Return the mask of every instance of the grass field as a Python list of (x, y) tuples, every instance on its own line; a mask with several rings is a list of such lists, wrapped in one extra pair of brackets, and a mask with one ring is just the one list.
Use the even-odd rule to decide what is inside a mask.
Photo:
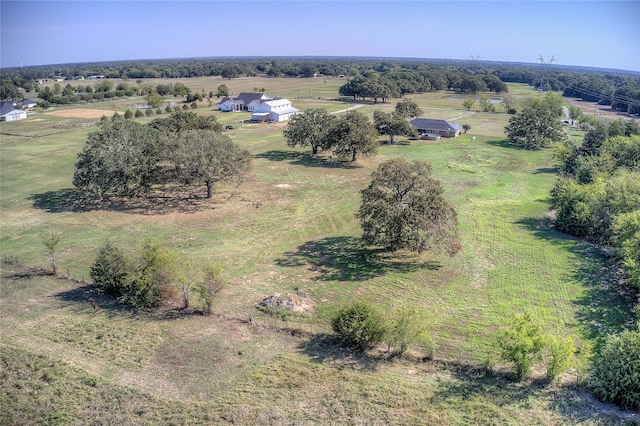
[[(222, 113), (203, 106), (197, 112), (214, 115), (221, 123), (239, 125), (228, 136), (255, 155), (252, 179), (240, 186), (219, 186), (212, 200), (201, 197), (74, 212), (66, 203), (76, 158), (92, 128), (91, 121), (39, 114), (37, 120), (0, 124), (1, 253), (5, 258), (39, 268), (50, 268), (40, 235), (44, 229), (63, 233), (58, 258), (62, 272), (79, 280), (58, 279), (14, 264), (3, 264), (0, 291), (0, 424), (176, 424), (229, 423), (248, 424), (611, 424), (640, 421), (637, 415), (595, 402), (576, 382), (572, 372), (558, 385), (547, 385), (538, 367), (534, 379), (520, 383), (509, 379), (508, 368), (495, 360), (495, 332), (513, 312), (529, 310), (541, 320), (547, 333), (573, 336), (595, 343), (597, 334), (616, 331), (633, 319), (623, 296), (607, 290), (615, 278), (596, 247), (555, 232), (548, 214), (548, 192), (555, 179), (550, 151), (526, 152), (505, 145), (503, 130), (509, 116), (497, 113), (474, 113), (456, 121), (472, 126), (467, 136), (435, 142), (400, 140), (396, 146), (381, 145), (379, 155), (348, 164), (287, 147), (281, 134), (285, 124), (239, 124), (248, 114)], [(381, 255), (361, 245), (356, 213), (361, 191), (378, 163), (393, 157), (427, 160), (458, 212), (463, 250), (454, 259), (435, 253), (409, 257)], [(156, 314), (133, 313), (95, 291), (86, 281), (96, 252), (108, 240), (130, 248), (149, 237), (200, 262), (222, 262), (229, 284), (215, 304), (212, 318), (166, 310)], [(427, 312), (429, 339), (404, 358), (386, 358), (383, 352), (361, 356), (336, 348), (329, 337), (329, 319), (341, 303), (356, 298), (367, 299), (389, 312), (403, 306), (415, 306)], [(338, 79), (205, 79), (185, 80), (186, 85), (214, 91), (223, 82), (235, 93), (264, 86), (268, 95), (311, 97), (293, 103), (301, 109), (323, 106), (334, 112), (352, 105), (326, 101), (337, 94)], [(310, 316), (281, 318), (266, 315), (254, 308), (266, 295), (304, 290), (317, 305)], [(450, 119), (464, 115), (461, 102), (445, 100), (455, 94), (440, 92), (415, 96), (427, 116)], [(520, 98), (536, 94), (519, 85), (509, 89)], [(386, 105), (366, 105), (359, 110), (370, 115)], [(86, 302), (90, 297), (98, 303), (100, 310)]]

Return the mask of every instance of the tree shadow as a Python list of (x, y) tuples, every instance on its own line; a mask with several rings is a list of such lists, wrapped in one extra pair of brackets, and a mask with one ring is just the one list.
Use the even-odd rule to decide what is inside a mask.
[(132, 308), (122, 304), (113, 296), (107, 295), (100, 291), (96, 285), (92, 284), (80, 286), (61, 292), (55, 294), (54, 296), (61, 300), (75, 305), (78, 311), (84, 311), (91, 308), (95, 311), (103, 311), (111, 315), (127, 313), (135, 313)]
[(525, 151), (526, 149), (513, 144), (509, 143), (508, 139), (504, 139), (500, 140), (491, 140), (486, 142), (486, 144), (498, 147), (512, 149), (521, 151)]
[(258, 154), (254, 157), (270, 160), (268, 161), (287, 161), (293, 165), (299, 165), (307, 167), (335, 168), (348, 169), (353, 169), (362, 167), (345, 160), (337, 159), (331, 156), (319, 155), (313, 155), (308, 152), (302, 152), (279, 150), (272, 150), (264, 153)]
[(577, 267), (571, 271), (567, 271), (568, 278), (580, 282), (586, 291), (572, 302), (578, 307), (578, 319), (582, 325), (584, 336), (589, 339), (598, 342), (602, 337), (613, 333), (617, 333), (634, 325), (633, 307), (637, 298), (637, 290), (623, 280), (623, 275), (616, 261), (603, 255), (600, 248), (595, 245), (575, 237), (560, 232), (554, 229), (553, 221), (549, 218), (526, 218), (516, 223), (533, 232), (537, 237), (563, 247), (575, 256), (578, 261)]
[(27, 198), (32, 201), (32, 207), (51, 213), (102, 211), (115, 211), (138, 214), (153, 215), (175, 213), (193, 213), (199, 210), (205, 203), (210, 204), (216, 202), (199, 194), (204, 192), (202, 188), (188, 187), (178, 187), (162, 190), (158, 190), (151, 194), (135, 197), (112, 197), (107, 200), (101, 201), (89, 200), (74, 188), (67, 188), (56, 191), (49, 191), (39, 194), (32, 194)]
[(321, 333), (322, 334), (315, 334), (308, 340), (302, 342), (299, 346), (299, 350), (313, 361), (320, 364), (333, 363), (341, 368), (348, 367), (373, 371), (377, 370), (382, 363), (387, 362), (387, 358), (370, 356), (362, 352), (357, 352), (340, 346), (333, 335)]
[(539, 168), (535, 170), (534, 170), (533, 174), (557, 174), (559, 170), (557, 167), (542, 167), (544, 168)]
[(422, 268), (431, 269), (438, 269), (442, 266), (437, 262), (425, 261), (412, 254), (394, 253), (387, 253), (383, 249), (366, 247), (360, 238), (343, 236), (341, 237), (331, 237), (315, 241), (309, 241), (298, 247), (296, 251), (288, 252), (275, 262), (279, 265), (287, 267), (298, 267), (308, 265), (310, 270), (318, 273), (317, 280), (332, 281), (361, 281), (380, 276), (389, 271), (412, 272)]

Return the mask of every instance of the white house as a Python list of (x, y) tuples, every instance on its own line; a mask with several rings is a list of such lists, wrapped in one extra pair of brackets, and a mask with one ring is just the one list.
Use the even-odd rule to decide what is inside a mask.
[(28, 117), (26, 111), (20, 110), (15, 108), (12, 102), (2, 101), (0, 105), (0, 121), (15, 121), (25, 119)]
[(251, 111), (249, 112), (255, 111), (263, 100), (270, 100), (270, 98), (263, 93), (242, 92), (236, 97), (225, 97), (217, 104), (217, 109), (221, 111)]
[(293, 116), (299, 113), (298, 109), (292, 106), (291, 102), (287, 99), (281, 98), (282, 99), (277, 99), (262, 101), (256, 111), (252, 113), (251, 119), (255, 121), (270, 121), (279, 122), (288, 120)]

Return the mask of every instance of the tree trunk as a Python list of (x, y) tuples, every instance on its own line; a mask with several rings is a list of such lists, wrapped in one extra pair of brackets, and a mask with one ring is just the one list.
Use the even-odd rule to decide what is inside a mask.
[(352, 153), (352, 160), (350, 161), (354, 162), (356, 159), (356, 150), (353, 150)]
[(213, 186), (211, 181), (207, 181), (205, 182), (207, 189), (207, 194), (206, 198), (209, 199), (212, 197), (212, 186)]
[(312, 145), (312, 154), (315, 155), (318, 153), (318, 146), (316, 145)]
[(394, 134), (391, 133), (389, 136), (390, 136), (390, 144), (394, 144)]

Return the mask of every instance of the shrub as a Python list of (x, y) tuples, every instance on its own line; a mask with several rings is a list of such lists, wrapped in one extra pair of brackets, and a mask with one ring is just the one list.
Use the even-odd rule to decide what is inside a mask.
[(608, 338), (600, 353), (596, 355), (594, 362), (594, 369), (591, 381), (592, 390), (596, 397), (604, 401), (618, 403), (623, 409), (631, 409), (640, 410), (640, 331), (626, 331)]
[(204, 276), (202, 280), (196, 284), (196, 290), (205, 305), (203, 311), (204, 315), (210, 315), (213, 302), (216, 295), (224, 286), (224, 281), (222, 277), (222, 269), (217, 265), (208, 265), (204, 267)]
[(126, 283), (128, 266), (125, 255), (120, 249), (108, 241), (105, 246), (100, 249), (95, 261), (90, 270), (90, 275), (95, 285), (101, 289), (107, 294), (113, 295), (117, 297), (121, 296), (124, 287)]
[(533, 321), (530, 314), (527, 313), (514, 316), (509, 325), (504, 328), (499, 335), (498, 344), (501, 350), (501, 355), (504, 360), (515, 363), (517, 377), (521, 379), (528, 377), (530, 375), (534, 359), (544, 346), (544, 341), (540, 325)]
[(143, 117), (144, 115), (144, 113), (139, 109), (137, 109), (134, 115), (137, 118)]
[(382, 341), (387, 331), (382, 315), (371, 305), (365, 302), (357, 301), (349, 305), (342, 308), (332, 320), (332, 328), (341, 344), (356, 350), (364, 350), (368, 346)]
[(548, 339), (548, 346), (550, 350), (550, 360), (547, 369), (547, 379), (551, 382), (555, 381), (558, 377), (569, 369), (573, 355), (575, 351), (574, 340), (570, 337), (564, 338), (560, 338), (556, 336), (553, 336)]
[(426, 333), (426, 319), (421, 315), (421, 311), (415, 308), (403, 308), (398, 310), (392, 320), (388, 330), (389, 344), (393, 345), (397, 348), (397, 352), (400, 356), (407, 351), (410, 346), (422, 340)]

